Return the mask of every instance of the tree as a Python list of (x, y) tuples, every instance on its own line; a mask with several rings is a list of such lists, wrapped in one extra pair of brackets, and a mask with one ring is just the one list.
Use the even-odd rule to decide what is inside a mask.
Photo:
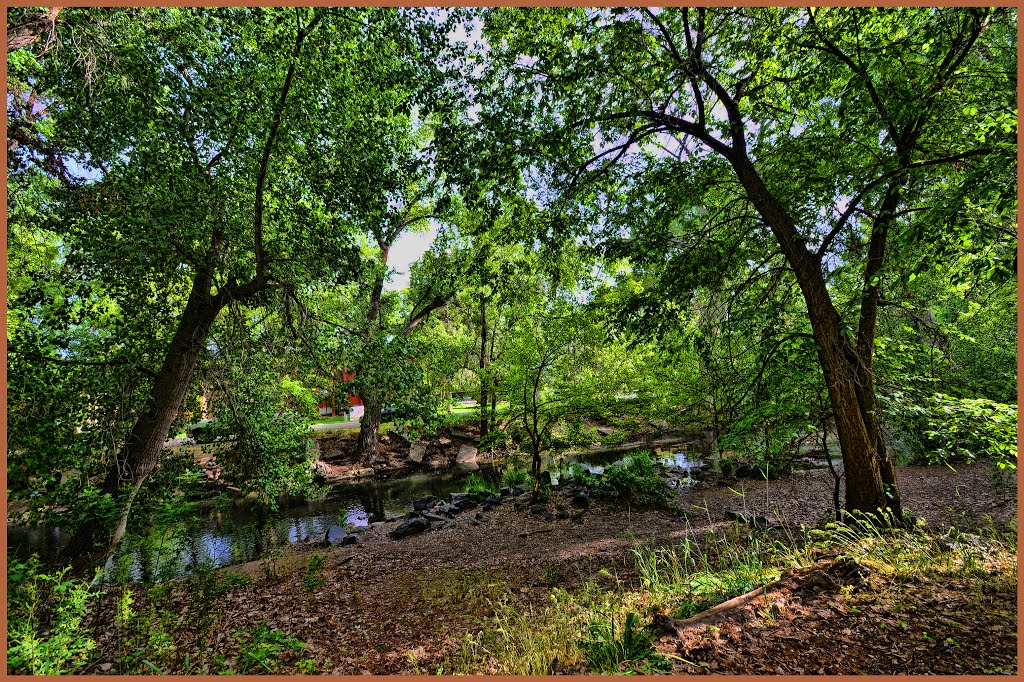
[[(72, 47), (83, 30), (77, 22), (57, 25), (57, 38), (67, 49), (51, 49), (33, 66), (30, 80), (41, 99), (58, 104), (47, 121), (49, 138), (59, 141), (63, 157), (85, 171), (61, 188), (62, 221), (58, 233), (85, 265), (89, 278), (128, 293), (121, 303), (164, 324), (163, 343), (146, 368), (146, 397), (127, 436), (119, 438), (103, 489), (120, 497), (128, 505), (159, 461), (160, 452), (217, 317), (230, 303), (257, 303), (268, 291), (300, 289), (301, 282), (326, 277), (343, 280), (355, 271), (350, 222), (326, 206), (327, 188), (311, 170), (324, 149), (351, 148), (361, 137), (358, 112), (372, 109), (381, 93), (374, 82), (353, 77), (343, 66), (365, 45), (402, 37), (397, 52), (433, 42), (431, 30), (402, 33), (420, 11), (341, 9), (220, 9), (88, 10), (105, 20), (94, 61), (76, 60)], [(167, 312), (161, 317), (141, 292), (166, 292)], [(94, 359), (73, 353), (70, 359), (87, 363)], [(114, 543), (124, 531), (124, 522), (114, 533)]]
[[(901, 512), (894, 471), (875, 414), (873, 354), (889, 236), (902, 228), (907, 209), (932, 170), (1012, 161), (1012, 73), (1004, 67), (1013, 45), (1011, 13), (991, 10), (788, 10), (790, 9), (651, 9), (490, 11), (485, 32), (495, 53), (494, 83), (505, 83), (501, 104), (512, 127), (508, 135), (521, 137), (562, 188), (577, 196), (600, 180), (613, 188), (651, 168), (673, 168), (679, 175), (702, 176), (729, 198), (703, 215), (699, 196), (676, 197), (680, 250), (693, 252), (699, 226), (714, 232), (748, 229), (754, 238), (768, 237), (801, 295), (828, 390), (846, 470), (846, 509), (871, 514), (889, 508), (898, 522)], [(856, 271), (860, 284), (851, 301), (838, 298), (829, 280), (841, 269)], [(998, 102), (979, 117), (982, 101)]]

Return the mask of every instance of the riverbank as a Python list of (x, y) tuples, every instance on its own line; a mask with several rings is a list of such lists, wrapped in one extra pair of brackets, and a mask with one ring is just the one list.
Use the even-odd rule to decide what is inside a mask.
[[(674, 503), (687, 515), (596, 501), (582, 512), (557, 493), (546, 508), (555, 513), (559, 504), (574, 513), (547, 521), (521, 500), (509, 500), (486, 512), (470, 510), (457, 515), (467, 520), (399, 540), (388, 537), (399, 521), (368, 528), (356, 545), (328, 548), (301, 544), (281, 556), (146, 590), (133, 588), (136, 614), (148, 614), (147, 633), (164, 629), (175, 645), (158, 660), (147, 659), (165, 673), (241, 671), (255, 655), (277, 672), (396, 673), (473, 672), (501, 671), (501, 661), (484, 654), (489, 636), (502, 627), (539, 630), (552, 599), (582, 600), (585, 593), (613, 600), (642, 584), (632, 550), (637, 546), (676, 547), (689, 539), (706, 549), (712, 537), (737, 546), (807, 543), (799, 525), (818, 525), (830, 515), (831, 483), (829, 473), (819, 469), (772, 481), (740, 481), (730, 486), (708, 485), (680, 491)], [(793, 574), (788, 605), (766, 608), (774, 622), (757, 629), (728, 625), (732, 617), (684, 636), (660, 633), (654, 644), (676, 672), (913, 672), (1010, 672), (1016, 669), (1015, 550), (1011, 569), (999, 563), (995, 549), (977, 559), (991, 580), (971, 582), (963, 573), (930, 575), (907, 584), (877, 568), (873, 578), (855, 586), (799, 591), (814, 562)], [(1017, 506), (1015, 480), (998, 483), (987, 464), (974, 464), (953, 472), (944, 467), (901, 467), (898, 474), (905, 506), (937, 533), (951, 524), (989, 538), (1014, 530)], [(121, 662), (130, 628), (113, 629), (119, 588), (114, 587), (89, 616), (99, 645), (91, 672), (128, 672)], [(879, 623), (891, 623), (901, 637), (914, 634), (912, 659), (877, 656), (842, 659), (835, 652), (845, 644), (850, 650), (879, 648)], [(736, 511), (765, 516), (776, 528), (762, 534), (727, 518)], [(797, 646), (791, 626), (799, 616), (801, 633), (832, 633)], [(583, 672), (580, 660), (561, 659), (552, 672)], [(303, 644), (270, 652), (267, 638)], [(786, 656), (787, 648), (802, 648), (800, 656)], [(955, 649), (970, 642), (970, 657)], [(857, 599), (839, 602), (845, 591)], [(875, 619), (870, 608), (887, 611)], [(927, 616), (917, 607), (929, 604)]]

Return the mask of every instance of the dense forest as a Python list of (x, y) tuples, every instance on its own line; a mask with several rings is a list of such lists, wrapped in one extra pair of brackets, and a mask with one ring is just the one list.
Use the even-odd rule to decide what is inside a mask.
[(1017, 14), (1013, 8), (217, 8), (9, 8), (7, 15), (7, 671), (14, 674), (621, 673), (1017, 673)]

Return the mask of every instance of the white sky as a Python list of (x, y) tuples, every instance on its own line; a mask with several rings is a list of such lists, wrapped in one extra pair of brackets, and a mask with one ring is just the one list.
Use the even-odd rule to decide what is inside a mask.
[(429, 230), (421, 232), (408, 232), (402, 235), (396, 240), (389, 253), (388, 261), (393, 273), (385, 284), (385, 290), (396, 291), (408, 287), (410, 282), (410, 266), (419, 259), (429, 250), (438, 233), (439, 226), (431, 220)]

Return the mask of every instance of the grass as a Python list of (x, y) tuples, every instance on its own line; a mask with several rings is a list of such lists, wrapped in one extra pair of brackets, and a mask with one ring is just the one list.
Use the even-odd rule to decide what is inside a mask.
[[(954, 530), (943, 533), (922, 529), (881, 529), (854, 521), (847, 525), (833, 523), (800, 536), (770, 537), (734, 525), (726, 535), (707, 532), (700, 542), (692, 538), (671, 546), (634, 545), (630, 554), (637, 578), (631, 585), (615, 576), (599, 585), (604, 569), (583, 582), (583, 586), (572, 592), (553, 586), (547, 607), (515, 606), (506, 596), (495, 601), (494, 614), (483, 630), (466, 635), (455, 652), (446, 658), (444, 672), (458, 674), (650, 673), (670, 670), (670, 660), (653, 649), (653, 615), (664, 614), (681, 620), (776, 580), (786, 569), (810, 566), (818, 552), (838, 553), (834, 561), (853, 561), (894, 584), (915, 584), (942, 577), (970, 581), (984, 589), (1016, 590), (1016, 532), (992, 530), (985, 535), (966, 535)], [(777, 608), (760, 612), (766, 622), (777, 622), (783, 613)], [(886, 590), (873, 584), (864, 589)]]

